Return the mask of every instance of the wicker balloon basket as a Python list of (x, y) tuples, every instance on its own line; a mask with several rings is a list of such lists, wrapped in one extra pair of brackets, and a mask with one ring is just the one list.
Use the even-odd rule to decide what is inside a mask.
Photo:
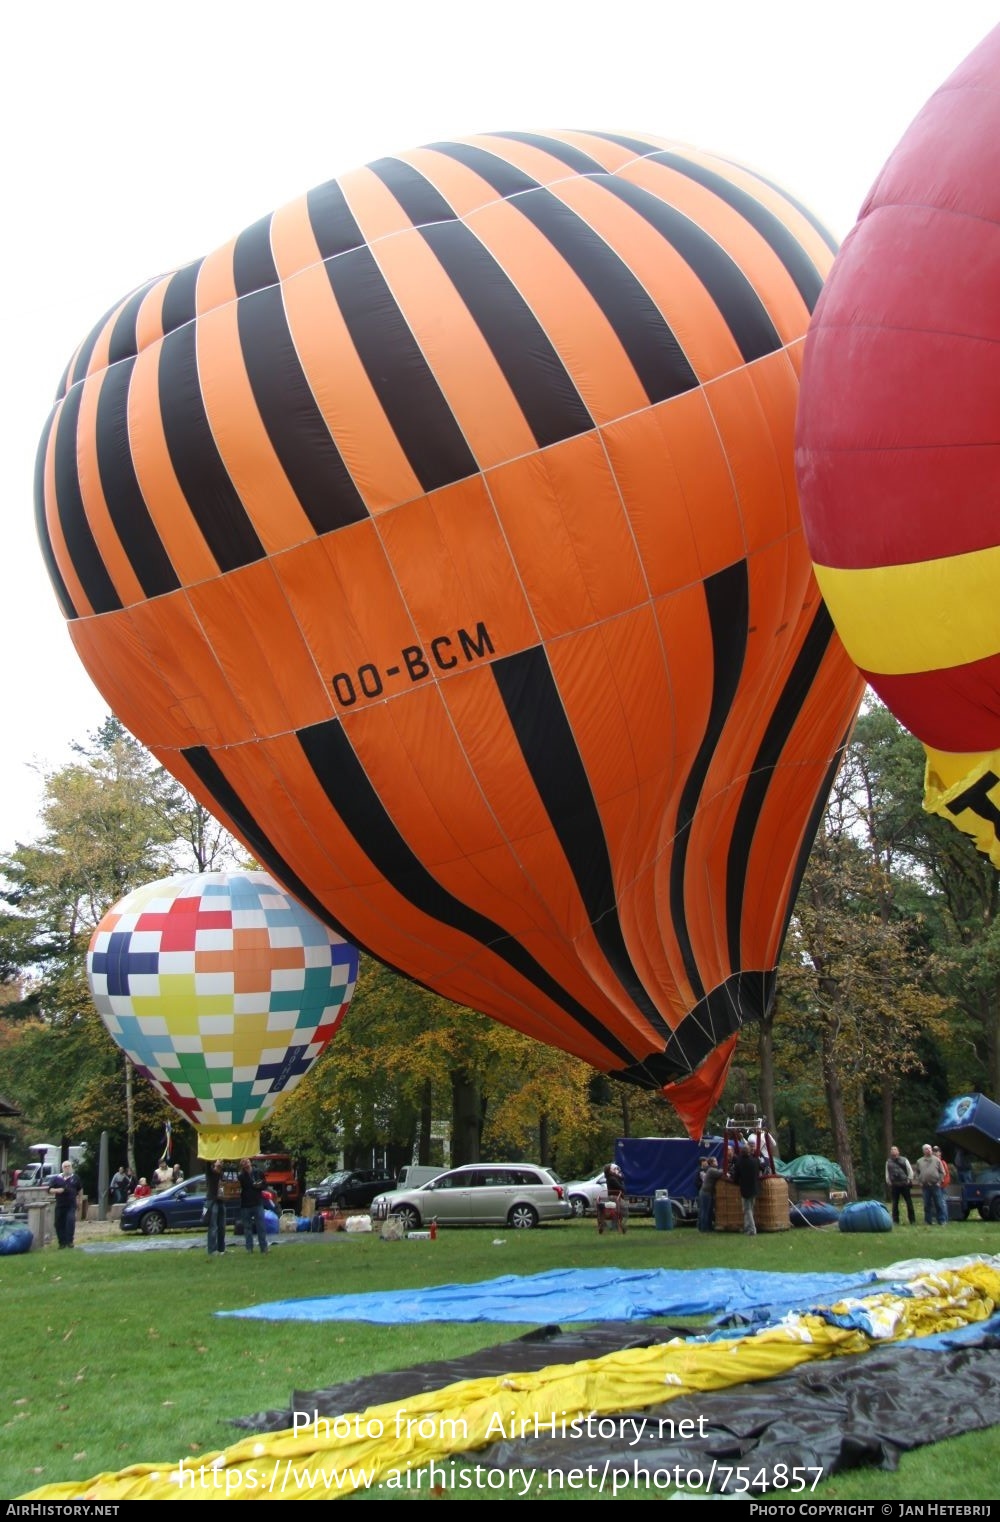
[[(769, 1175), (762, 1179), (754, 1210), (754, 1218), (759, 1232), (776, 1232), (790, 1229), (788, 1185), (782, 1177)], [(742, 1202), (738, 1186), (728, 1180), (720, 1179), (717, 1183), (715, 1197), (715, 1227), (717, 1231), (741, 1232), (743, 1227)]]

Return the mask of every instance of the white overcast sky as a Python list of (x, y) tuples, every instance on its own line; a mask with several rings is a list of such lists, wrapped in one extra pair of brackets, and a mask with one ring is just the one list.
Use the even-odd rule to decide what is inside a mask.
[(802, 0), (632, 0), (628, 5), (579, 0), (426, 0), (422, 3), (289, 0), (283, 5), (212, 0), (49, 2), (4, 8), (5, 71), (0, 114), (5, 165), (2, 283), (6, 332), (2, 371), (0, 554), (4, 724), (0, 741), (0, 852), (36, 834), (41, 772), (65, 762), (71, 741), (86, 738), (108, 711), (76, 658), (43, 567), (33, 526), (33, 469), (37, 441), (67, 357), (104, 310), (143, 280), (206, 253), (263, 214), (323, 181), (379, 156), (441, 137), (493, 130), (586, 127), (656, 133), (740, 159), (787, 186), (844, 237), (880, 168), (929, 94), (1000, 20), (1000, 3), (849, 0), (826, 6)]

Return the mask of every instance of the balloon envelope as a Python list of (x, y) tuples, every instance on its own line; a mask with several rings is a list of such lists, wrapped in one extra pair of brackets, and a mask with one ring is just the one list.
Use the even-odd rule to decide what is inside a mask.
[(821, 587), (848, 650), (880, 696), (928, 750), (925, 804), (969, 832), (1000, 868), (1000, 601), (997, 590), (1000, 538), (996, 508), (1000, 430), (1000, 371), (995, 360), (1000, 331), (1000, 32), (998, 28), (973, 52), (923, 108), (884, 167), (836, 261), (815, 315), (807, 342), (797, 443), (797, 466), (806, 528)]
[(319, 917), (421, 983), (611, 1072), (669, 1092), (695, 1132), (723, 1082), (738, 1027), (765, 1009), (798, 875), (862, 688), (818, 598), (800, 528), (791, 457), (800, 345), (832, 251), (829, 237), (802, 207), (757, 174), (688, 148), (616, 133), (512, 133), (431, 144), (342, 176), (267, 217), (206, 258), (137, 290), (96, 326), (72, 360), (39, 452), (37, 504), (42, 543), (81, 658), (120, 718)]
[(104, 916), (93, 935), (86, 963), (93, 999), (106, 1028), (142, 1074), (199, 1130), (199, 1153), (204, 1156), (250, 1156), (259, 1151), (259, 1130), (281, 1097), (293, 1090), (331, 1039), (351, 999), (357, 975), (358, 952), (306, 911), (264, 872), (233, 872), (181, 875), (149, 884), (130, 893)]

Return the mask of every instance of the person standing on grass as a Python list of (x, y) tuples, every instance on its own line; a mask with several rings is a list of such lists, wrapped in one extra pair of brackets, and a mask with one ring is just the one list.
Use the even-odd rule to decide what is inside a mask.
[(922, 1155), (917, 1164), (916, 1171), (916, 1179), (921, 1188), (922, 1192), (925, 1225), (932, 1226), (936, 1224), (945, 1225), (948, 1219), (943, 1186), (944, 1172), (941, 1162), (934, 1154), (930, 1144), (923, 1144)]
[(207, 1252), (209, 1256), (220, 1255), (225, 1252), (226, 1223), (222, 1173), (223, 1161), (217, 1158), (206, 1167)]
[(72, 1248), (74, 1244), (77, 1209), (77, 1199), (82, 1187), (79, 1177), (75, 1174), (72, 1162), (67, 1160), (62, 1163), (61, 1172), (53, 1175), (48, 1184), (49, 1191), (55, 1198), (54, 1225), (59, 1248)]
[(732, 1168), (732, 1179), (740, 1191), (743, 1215), (743, 1234), (755, 1236), (757, 1231), (754, 1215), (754, 1204), (760, 1189), (760, 1168), (758, 1160), (747, 1140), (741, 1140), (737, 1157)]
[(243, 1158), (240, 1164), (239, 1174), (241, 1221), (247, 1251), (252, 1254), (254, 1235), (256, 1235), (261, 1254), (266, 1254), (269, 1246), (266, 1233), (262, 1196), (263, 1182), (255, 1173), (250, 1158)]
[(891, 1192), (891, 1209), (893, 1224), (899, 1225), (899, 1204), (902, 1199), (907, 1207), (909, 1225), (915, 1225), (915, 1214), (911, 1192), (914, 1175), (912, 1167), (907, 1158), (901, 1156), (898, 1146), (892, 1145), (885, 1167), (885, 1181)]

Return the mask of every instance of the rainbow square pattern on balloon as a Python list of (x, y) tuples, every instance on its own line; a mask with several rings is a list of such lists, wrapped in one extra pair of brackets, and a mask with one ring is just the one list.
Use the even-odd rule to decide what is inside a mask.
[(331, 937), (331, 933), (262, 872), (194, 877), (178, 892), (176, 879), (137, 889), (103, 920), (89, 950), (89, 968), (95, 1004), (110, 1032), (142, 1072), (195, 1123), (241, 1124), (263, 1119), (281, 1095), (294, 1088), (332, 1036), (352, 995), (357, 975), (357, 950)]

